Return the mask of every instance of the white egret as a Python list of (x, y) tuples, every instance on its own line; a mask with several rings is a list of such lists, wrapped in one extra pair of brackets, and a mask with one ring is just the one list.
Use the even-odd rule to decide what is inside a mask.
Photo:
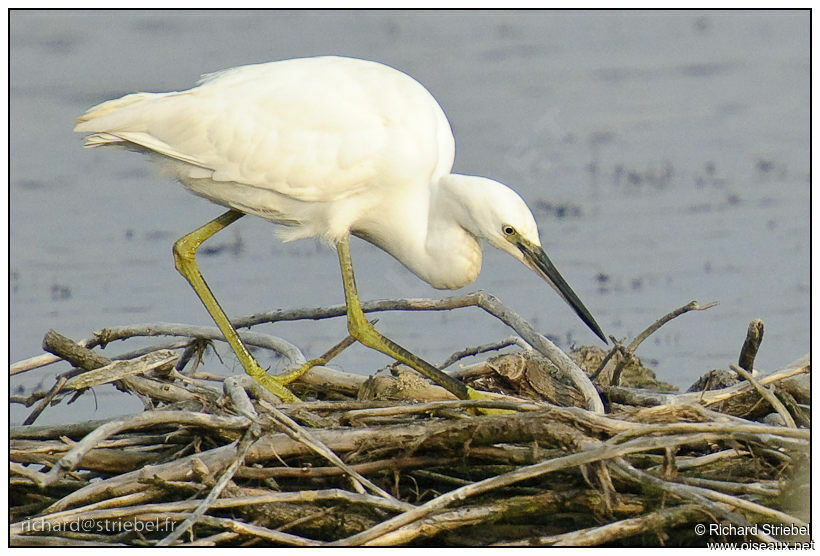
[(86, 147), (117, 146), (148, 153), (163, 169), (193, 192), (230, 210), (175, 242), (173, 251), (176, 267), (191, 285), (237, 355), (246, 372), (287, 402), (297, 399), (283, 386), (304, 373), (313, 362), (282, 376), (269, 376), (248, 352), (201, 275), (194, 259), (199, 244), (248, 213), (282, 225), (279, 234), (284, 241), (318, 236), (338, 250), (345, 293), (349, 333), (358, 341), (416, 369), (464, 400), (482, 396), (385, 337), (366, 320), (357, 294), (349, 248), (350, 233), (387, 251), (421, 279), (438, 289), (457, 289), (476, 280), (482, 263), (482, 238), (531, 268), (554, 288), (598, 337), (606, 341), (600, 327), (544, 253), (535, 220), (524, 201), (507, 186), (486, 178), (451, 173), (454, 157), (454, 140), (448, 120), (433, 96), (412, 77), (380, 63), (341, 57), (314, 57), (238, 67), (204, 76), (194, 88), (179, 92), (131, 94), (97, 105), (78, 119), (74, 131), (90, 133), (85, 139)]

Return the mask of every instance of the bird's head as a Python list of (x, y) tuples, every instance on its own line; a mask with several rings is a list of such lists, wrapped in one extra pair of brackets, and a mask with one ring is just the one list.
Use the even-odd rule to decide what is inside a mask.
[(465, 221), (462, 225), (472, 234), (485, 239), (494, 246), (506, 252), (523, 263), (544, 279), (573, 309), (576, 313), (594, 333), (606, 343), (604, 334), (589, 312), (549, 259), (541, 246), (537, 225), (530, 209), (517, 193), (508, 187), (496, 181), (480, 177), (451, 175), (458, 184), (453, 184), (458, 191), (460, 201), (466, 209)]

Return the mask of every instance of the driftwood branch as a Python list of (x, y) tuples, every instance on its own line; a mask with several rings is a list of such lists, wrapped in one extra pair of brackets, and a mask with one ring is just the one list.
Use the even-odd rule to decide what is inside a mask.
[(621, 346), (616, 338), (611, 338), (614, 344), (614, 346), (602, 361), (597, 369), (591, 375), (593, 379), (597, 378), (602, 372), (614, 354), (619, 353), (623, 356), (611, 372), (609, 384), (616, 387), (619, 384), (621, 373), (625, 365), (631, 360), (633, 355), (641, 343), (665, 324), (677, 317), (690, 311), (700, 311), (709, 309), (719, 304), (716, 302), (711, 302), (701, 306), (694, 300), (689, 303), (669, 313), (657, 320), (635, 337), (629, 345), (625, 347)]
[(746, 370), (735, 365), (730, 365), (730, 368), (743, 378), (748, 381), (763, 398), (770, 403), (772, 407), (783, 419), (787, 426), (792, 428), (796, 428), (796, 424), (786, 408), (777, 398), (773, 393), (759, 382)]

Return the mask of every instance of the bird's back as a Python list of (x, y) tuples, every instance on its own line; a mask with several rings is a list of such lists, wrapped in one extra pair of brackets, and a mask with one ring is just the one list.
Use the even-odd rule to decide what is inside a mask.
[[(86, 146), (121, 145), (161, 155), (177, 178), (199, 194), (231, 207), (234, 184), (271, 193), (267, 202), (274, 203), (277, 195), (300, 202), (333, 202), (362, 192), (390, 194), (390, 188), (416, 187), (421, 183), (428, 184), (451, 171), (454, 153), (452, 132), (442, 111), (428, 91), (409, 76), (381, 64), (348, 58), (318, 57), (243, 66), (204, 76), (199, 85), (187, 91), (164, 93), (136, 93), (98, 105), (79, 118), (74, 131), (91, 133), (86, 140)], [(274, 214), (281, 207), (269, 207)]]

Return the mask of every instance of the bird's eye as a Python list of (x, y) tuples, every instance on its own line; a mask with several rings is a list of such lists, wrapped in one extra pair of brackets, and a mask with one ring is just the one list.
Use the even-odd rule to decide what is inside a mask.
[(502, 230), (505, 235), (510, 236), (514, 235), (516, 232), (515, 228), (509, 225), (503, 225)]

